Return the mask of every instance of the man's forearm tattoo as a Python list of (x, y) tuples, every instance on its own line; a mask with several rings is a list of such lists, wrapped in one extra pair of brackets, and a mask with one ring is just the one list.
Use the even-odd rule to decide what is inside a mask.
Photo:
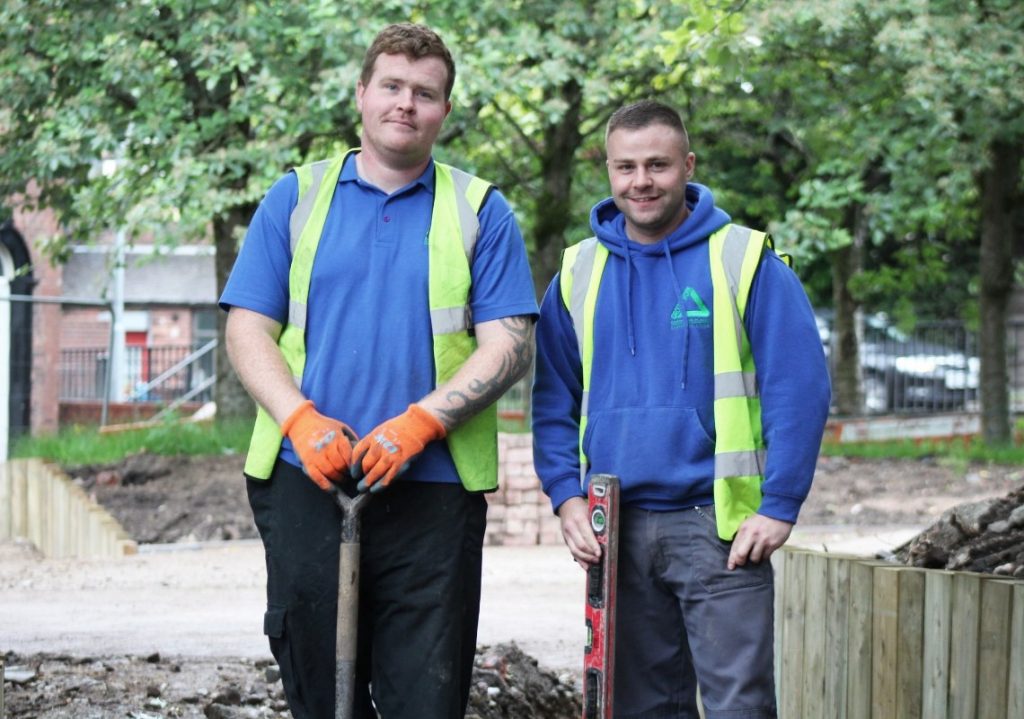
[(527, 372), (533, 360), (533, 322), (529, 317), (518, 316), (500, 319), (500, 324), (514, 341), (509, 349), (500, 359), (498, 366), (491, 376), (472, 379), (466, 391), (452, 390), (446, 394), (446, 399), (452, 403), (452, 407), (442, 411), (450, 425), (454, 426), (474, 416), (492, 404), (512, 385)]

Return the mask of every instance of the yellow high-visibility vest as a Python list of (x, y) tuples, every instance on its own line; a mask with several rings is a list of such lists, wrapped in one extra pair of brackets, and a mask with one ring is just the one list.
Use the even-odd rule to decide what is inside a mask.
[[(480, 229), (478, 213), (492, 185), (454, 167), (435, 162), (435, 193), (428, 241), (428, 286), (436, 385), (446, 382), (476, 349), (469, 300), (472, 278), (470, 265)], [(298, 201), (289, 221), (292, 256), (289, 274), (289, 315), (278, 344), (296, 384), (300, 388), (306, 357), (305, 341), (306, 311), (314, 259), (345, 159), (355, 148), (336, 158), (305, 165), (294, 169), (299, 182)], [(468, 491), (491, 491), (497, 487), (497, 413), (495, 404), (453, 429), (445, 439), (462, 483)], [(247, 475), (257, 479), (268, 479), (282, 444), (280, 428), (264, 409), (259, 407), (244, 470)]]
[[(713, 297), (714, 413), (716, 427), (714, 497), (718, 536), (724, 540), (731, 541), (740, 524), (760, 507), (764, 471), (765, 451), (761, 423), (761, 411), (754, 361), (743, 321), (750, 289), (765, 247), (772, 244), (767, 234), (729, 223), (709, 237), (709, 252)], [(609, 252), (595, 237), (567, 248), (563, 254), (560, 271), (560, 294), (573, 322), (582, 366), (583, 387), (579, 433), (580, 482), (583, 487), (588, 466), (583, 440), (588, 416), (594, 343), (594, 319), (601, 278)]]

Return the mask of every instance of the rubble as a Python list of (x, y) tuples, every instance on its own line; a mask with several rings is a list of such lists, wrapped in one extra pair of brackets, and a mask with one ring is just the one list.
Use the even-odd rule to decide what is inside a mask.
[(893, 558), (901, 563), (919, 567), (989, 573), (1024, 578), (1024, 487), (1020, 487), (1003, 496), (960, 505), (950, 508), (932, 525), (905, 544), (895, 550)]
[[(156, 654), (144, 657), (77, 657), (55, 654), (24, 656), (9, 653), (4, 657), (7, 668), (5, 687), (6, 708), (10, 719), (97, 719), (109, 717), (129, 717), (133, 719), (163, 719), (171, 717), (217, 719), (285, 719), (290, 717), (275, 663), (269, 659), (250, 660), (221, 658), (166, 658)], [(538, 662), (512, 643), (477, 648), (467, 719), (577, 719), (582, 713), (581, 697), (571, 676), (558, 676), (539, 667)], [(18, 682), (10, 675), (17, 668)]]
[(514, 643), (478, 647), (474, 667), (467, 719), (577, 719), (582, 713), (582, 698), (570, 675), (559, 676), (540, 669), (536, 660), (525, 653)]

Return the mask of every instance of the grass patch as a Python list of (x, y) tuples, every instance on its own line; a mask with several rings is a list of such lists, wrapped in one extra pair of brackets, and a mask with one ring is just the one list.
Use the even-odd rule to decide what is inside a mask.
[(74, 426), (51, 435), (18, 438), (12, 444), (10, 455), (14, 458), (38, 457), (64, 465), (98, 464), (116, 461), (130, 454), (145, 452), (163, 455), (202, 455), (243, 452), (247, 449), (253, 423), (248, 420), (222, 422), (182, 423), (171, 420), (152, 427), (111, 433), (101, 433), (95, 426)]
[[(96, 426), (73, 426), (55, 434), (36, 437), (21, 437), (14, 440), (10, 449), (11, 458), (38, 457), (64, 465), (96, 464), (114, 462), (130, 454), (144, 452), (165, 455), (204, 455), (230, 453), (243, 453), (247, 450), (252, 428), (251, 419), (220, 422), (185, 423), (169, 420), (153, 427), (113, 433), (100, 433)], [(1024, 465), (1024, 446), (1016, 444), (998, 447), (986, 447), (978, 438), (949, 441), (925, 441), (897, 440), (884, 442), (850, 443), (825, 442), (821, 449), (822, 456), (843, 456), (876, 459), (932, 459), (962, 467), (973, 462)], [(499, 431), (513, 433), (530, 432), (529, 424), (522, 419), (499, 417)]]
[(959, 466), (974, 462), (1005, 464), (1017, 464), (1024, 463), (1024, 446), (1014, 444), (1003, 446), (987, 446), (977, 437), (943, 441), (925, 441), (897, 440), (880, 442), (850, 443), (827, 442), (822, 445), (821, 452), (822, 456), (842, 456), (878, 459), (936, 459)]

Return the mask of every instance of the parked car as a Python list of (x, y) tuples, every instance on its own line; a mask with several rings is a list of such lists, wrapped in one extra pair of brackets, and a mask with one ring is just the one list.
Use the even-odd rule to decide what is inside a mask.
[(964, 409), (978, 398), (980, 359), (966, 352), (968, 336), (958, 323), (931, 323), (921, 325), (913, 336), (909, 336), (893, 325), (884, 313), (865, 316), (862, 342), (860, 348), (866, 408), (870, 411), (947, 411)]

